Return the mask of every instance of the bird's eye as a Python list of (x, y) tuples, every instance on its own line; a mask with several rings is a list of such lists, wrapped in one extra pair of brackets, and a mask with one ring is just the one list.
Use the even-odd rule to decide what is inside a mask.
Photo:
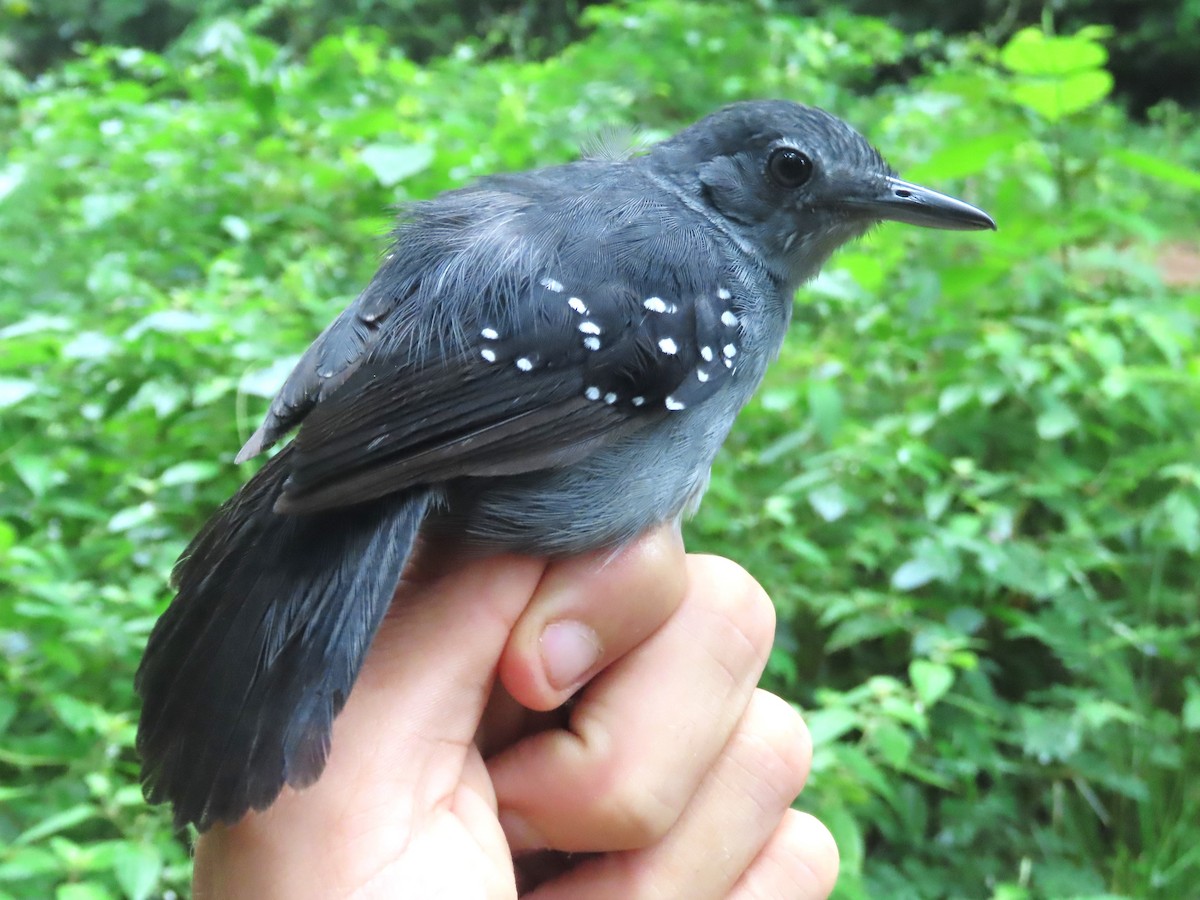
[(768, 159), (767, 170), (771, 178), (781, 187), (790, 189), (799, 187), (809, 181), (814, 171), (814, 164), (810, 157), (795, 149), (788, 147), (782, 147), (773, 151)]

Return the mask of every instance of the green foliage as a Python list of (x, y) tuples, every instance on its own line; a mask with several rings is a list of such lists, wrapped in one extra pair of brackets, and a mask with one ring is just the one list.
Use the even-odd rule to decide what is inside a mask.
[(1158, 126), (1135, 128), (1108, 102), (1101, 31), (1055, 37), (1024, 31), (1003, 48), (955, 41), (910, 85), (866, 94), (878, 67), (900, 61), (911, 43), (883, 22), (833, 12), (806, 21), (747, 6), (639, 0), (586, 11), (587, 36), (541, 62), (489, 57), (485, 41), (423, 66), (401, 56), (384, 32), (354, 27), (318, 40), (302, 58), (232, 19), (214, 20), (165, 53), (100, 46), (35, 83), (0, 72), (0, 79), (0, 590), (0, 897), (149, 897), (187, 889), (187, 850), (136, 788), (132, 675), (144, 637), (167, 599), (168, 568), (190, 534), (249, 471), (228, 463), (297, 353), (372, 272), (391, 204), (458, 184), (477, 174), (563, 160), (597, 131), (642, 126), (655, 136), (732, 98), (781, 94), (832, 108), (863, 127), (906, 176), (970, 196), (997, 217), (997, 235), (946, 236), (889, 226), (848, 252), (797, 299), (795, 333), (722, 457), (690, 544), (739, 559), (772, 591), (782, 614), (769, 682), (804, 707), (818, 747), (805, 803), (833, 827), (843, 851), (842, 897), (1182, 897), (1200, 876), (1200, 796), (1188, 777), (1200, 767), (1196, 565), (1200, 549), (1200, 466), (1194, 417), (1200, 398), (1200, 288), (1165, 286), (1153, 262), (1158, 241), (1196, 241), (1200, 150), (1193, 116), (1165, 111)]
[[(1194, 77), (1197, 58), (1200, 54), (1200, 0), (1152, 0), (1148, 3), (1125, 0), (1011, 0), (977, 0), (971, 3), (947, 3), (940, 0), (912, 0), (902, 4), (889, 0), (845, 0), (839, 6), (857, 13), (878, 16), (914, 35), (929, 31), (952, 35), (975, 32), (992, 41), (1003, 41), (1014, 31), (1031, 24), (1044, 24), (1050, 21), (1065, 34), (1101, 24), (1109, 31), (1110, 68), (1116, 79), (1122, 99), (1140, 112), (1167, 97), (1194, 106), (1200, 98), (1200, 82)], [(784, 7), (817, 15), (825, 5), (817, 0), (779, 0)]]
[(458, 42), (473, 40), (490, 49), (521, 57), (540, 58), (559, 50), (577, 34), (577, 15), (589, 0), (356, 0), (350, 3), (309, 0), (103, 0), (0, 0), (0, 45), (0, 58), (28, 72), (39, 72), (86, 44), (114, 44), (161, 51), (190, 29), (224, 16), (239, 16), (245, 26), (292, 49), (305, 52), (325, 35), (348, 25), (371, 26), (385, 30), (408, 57), (421, 60), (450, 52)]

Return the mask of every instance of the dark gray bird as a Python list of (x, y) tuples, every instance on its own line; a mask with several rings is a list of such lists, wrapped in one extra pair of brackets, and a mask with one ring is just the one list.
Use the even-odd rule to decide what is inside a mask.
[(493, 176), (409, 208), (395, 231), (393, 248), (368, 286), (310, 346), (237, 459), (250, 459), (298, 426), (298, 434), (211, 518), (181, 557), (173, 577), (178, 594), (153, 631), (135, 682), (143, 702), (138, 738), (148, 799), (174, 803), (176, 821), (206, 827), (270, 805), (286, 783), (301, 788), (320, 777), (332, 731), (421, 528), (487, 549), (556, 556), (620, 545), (697, 504), (719, 447), (784, 340), (796, 288), (814, 275), (834, 250), (884, 219), (944, 229), (995, 228), (987, 214), (961, 201), (900, 180), (865, 139), (835, 116), (786, 101), (729, 105), (635, 159), (585, 161), (526, 173)]

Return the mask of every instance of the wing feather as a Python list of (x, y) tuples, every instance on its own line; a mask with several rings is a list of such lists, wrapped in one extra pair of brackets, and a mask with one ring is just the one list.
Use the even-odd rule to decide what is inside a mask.
[[(736, 373), (739, 331), (726, 273), (704, 230), (684, 227), (675, 210), (653, 205), (627, 175), (618, 183), (592, 179), (595, 191), (606, 191), (608, 216), (599, 220), (580, 211), (596, 208), (596, 197), (560, 198), (552, 207), (522, 193), (525, 183), (517, 176), (502, 178), (419, 205), (397, 232), (397, 246), (366, 289), (309, 348), (239, 457), (253, 455), (299, 423), (288, 479), (275, 508), (281, 512), (308, 512), (360, 503), (404, 489), (466, 476), (513, 474), (576, 462), (603, 444), (709, 399)], [(679, 259), (680, 266), (662, 267), (661, 259)]]

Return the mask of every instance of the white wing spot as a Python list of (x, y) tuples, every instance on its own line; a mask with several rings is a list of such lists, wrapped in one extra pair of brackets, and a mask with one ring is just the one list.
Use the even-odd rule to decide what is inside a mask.
[(540, 283), (548, 290), (553, 292), (558, 293), (563, 291), (563, 284), (555, 279), (546, 277), (542, 279)]
[(601, 342), (599, 338), (594, 336), (588, 336), (583, 339), (583, 344), (588, 350), (595, 351), (599, 350), (601, 346)]
[(617, 399), (617, 394), (612, 392), (604, 394), (604, 400), (606, 404), (611, 405), (615, 403)]
[(631, 399), (631, 403), (636, 407), (639, 407), (643, 405), (645, 401), (645, 398), (641, 396), (636, 396)]
[(533, 363), (528, 357), (520, 357), (515, 362), (516, 367), (522, 371), (527, 372), (533, 370)]
[(668, 396), (665, 401), (665, 405), (668, 410), (677, 411), (682, 410), (686, 408), (686, 404), (677, 400), (672, 396)]
[(644, 301), (643, 306), (649, 311), (661, 314), (667, 312), (667, 304), (660, 297), (650, 297)]
[(708, 381), (710, 377), (706, 371), (702, 370), (697, 370), (697, 378), (702, 384)]
[(481, 332), (481, 337), (487, 340), (497, 340), (499, 336), (498, 332), (494, 329), (489, 327), (490, 328), (484, 328)]
[(726, 288), (722, 287), (718, 289), (717, 294), (718, 298), (724, 301), (731, 299), (731, 294)]
[(586, 398), (594, 401), (599, 399), (601, 395), (599, 388), (595, 386), (590, 386), (586, 388), (584, 393)]
[(727, 359), (731, 359), (737, 355), (737, 349), (735, 345), (731, 343), (732, 344), (726, 344), (723, 348), (723, 354)]
[(602, 333), (601, 327), (596, 323), (589, 321), (583, 321), (578, 327), (578, 329), (581, 333), (594, 335), (598, 335)]
[(707, 346), (702, 347), (700, 352), (703, 359), (707, 362), (711, 362), (714, 356), (712, 348)]
[(491, 348), (486, 348), (480, 351), (481, 356), (486, 362), (493, 363), (496, 359), (496, 354)]
[(729, 327), (737, 326), (739, 321), (737, 316), (732, 311), (727, 310), (722, 313), (721, 319), (722, 323)]
[(577, 313), (582, 315), (588, 313), (588, 308), (584, 302), (578, 297), (572, 297), (568, 299), (568, 306)]
[(676, 342), (670, 337), (659, 340), (658, 345), (661, 351), (666, 354), (671, 355), (677, 353), (678, 349)]

